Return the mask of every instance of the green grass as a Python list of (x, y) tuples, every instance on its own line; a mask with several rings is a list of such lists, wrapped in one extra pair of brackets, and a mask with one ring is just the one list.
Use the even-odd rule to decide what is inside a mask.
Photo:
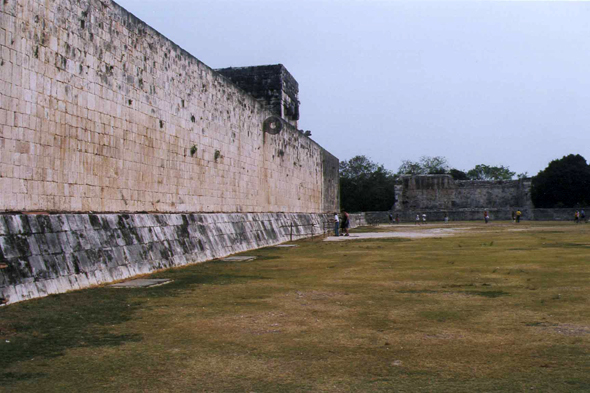
[[(173, 283), (148, 289), (117, 289), (101, 287), (0, 307), (0, 392), (81, 392), (108, 391), (131, 392), (282, 392), (286, 391), (367, 392), (589, 392), (590, 384), (590, 226), (567, 223), (453, 223), (445, 227), (472, 228), (450, 237), (423, 239), (382, 239), (327, 243), (316, 239), (297, 242), (300, 247), (288, 249), (270, 248), (244, 253), (260, 257), (252, 262), (229, 263), (218, 261), (159, 272), (152, 277), (174, 279)], [(408, 231), (413, 228), (392, 228), (387, 230)], [(418, 230), (444, 226), (430, 224)]]

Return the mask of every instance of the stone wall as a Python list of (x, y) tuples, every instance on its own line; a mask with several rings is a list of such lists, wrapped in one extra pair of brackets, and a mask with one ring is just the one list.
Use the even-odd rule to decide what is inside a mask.
[(333, 226), (329, 220), (330, 215), (285, 213), (227, 214), (110, 214), (0, 215), (0, 298), (8, 298), (10, 303), (114, 281), (156, 270), (209, 260), (231, 254), (333, 231)]
[[(483, 221), (483, 214), (485, 209), (477, 208), (479, 209), (461, 209), (439, 210), (430, 210), (426, 209), (420, 210), (393, 211), (393, 215), (399, 215), (401, 223), (414, 223), (417, 214), (427, 214), (427, 222), (444, 221), (445, 214), (447, 213), (450, 221)], [(522, 215), (521, 220), (542, 221), (573, 221), (575, 211), (585, 210), (587, 218), (589, 215), (590, 207), (583, 208), (549, 209), (521, 209)], [(389, 223), (388, 216), (389, 212), (367, 212), (363, 213), (355, 213), (356, 216), (364, 215), (363, 221), (368, 225), (382, 224)], [(512, 214), (517, 208), (512, 209), (506, 208), (492, 208), (487, 210), (492, 221), (510, 221), (512, 218)]]
[(286, 126), (277, 136), (262, 132), (262, 122), (273, 113), (271, 108), (195, 58), (110, 0), (3, 0), (0, 6), (0, 211), (95, 212), (275, 212), (321, 213), (338, 210), (337, 175), (331, 169), (335, 160), (316, 143), (291, 126)]
[(529, 209), (533, 208), (530, 196), (531, 179), (497, 181), (456, 181), (449, 175), (421, 175), (419, 176), (407, 176), (402, 178), (402, 185), (394, 209), (399, 212), (428, 210), (433, 211), (447, 211), (465, 209), (482, 209), (486, 210), (497, 209)]

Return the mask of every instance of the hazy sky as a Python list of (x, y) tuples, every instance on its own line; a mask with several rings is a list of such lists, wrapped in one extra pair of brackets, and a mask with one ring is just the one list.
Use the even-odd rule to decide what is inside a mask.
[(212, 68), (283, 63), (299, 83), (301, 107), (300, 129), (313, 131), (312, 138), (342, 160), (362, 154), (396, 172), (403, 159), (417, 160), (422, 156), (445, 156), (453, 167), (467, 171), (477, 164), (504, 165), (519, 173), (524, 172), (534, 175), (552, 160), (574, 152), (590, 160), (590, 2), (488, 2), (404, 1), (218, 0), (115, 0), (121, 5)]

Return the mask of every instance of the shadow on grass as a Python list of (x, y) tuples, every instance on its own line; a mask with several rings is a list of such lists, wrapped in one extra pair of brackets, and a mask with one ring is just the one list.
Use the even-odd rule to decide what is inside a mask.
[[(131, 319), (139, 303), (130, 303), (125, 293), (120, 293), (113, 296), (105, 296), (103, 288), (79, 292), (57, 295), (12, 305), (0, 311), (2, 323), (0, 342), (0, 369), (5, 371), (19, 362), (41, 358), (55, 358), (63, 355), (65, 351), (73, 348), (86, 347), (118, 346), (124, 343), (141, 341), (141, 334), (115, 334), (110, 331), (111, 327)], [(0, 383), (12, 383), (17, 381), (40, 377), (42, 375), (35, 373), (3, 372), (0, 376)]]
[(473, 296), (479, 296), (491, 298), (495, 298), (503, 296), (508, 296), (509, 294), (508, 292), (500, 291), (447, 291), (425, 290), (401, 290), (397, 293), (412, 294), (426, 294), (449, 293), (456, 293), (468, 295)]
[(581, 248), (590, 249), (590, 244), (587, 243), (583, 244), (562, 242), (564, 243), (546, 243), (541, 246), (544, 248)]
[[(142, 340), (142, 334), (113, 334), (113, 327), (132, 320), (137, 310), (145, 307), (147, 300), (152, 299), (181, 296), (188, 288), (198, 285), (228, 285), (256, 280), (266, 280), (271, 278), (258, 275), (231, 274), (231, 269), (236, 266), (235, 262), (216, 261), (183, 269), (172, 269), (152, 274), (151, 278), (168, 278), (175, 281), (167, 285), (149, 288), (116, 288), (104, 287), (51, 296), (45, 298), (14, 304), (0, 310), (0, 370), (6, 370), (20, 362), (33, 359), (59, 357), (72, 348), (118, 346), (128, 342), (138, 342)], [(17, 381), (40, 377), (40, 374), (23, 373), (13, 371), (0, 372), (0, 383), (13, 383)], [(260, 259), (276, 259), (269, 256)]]

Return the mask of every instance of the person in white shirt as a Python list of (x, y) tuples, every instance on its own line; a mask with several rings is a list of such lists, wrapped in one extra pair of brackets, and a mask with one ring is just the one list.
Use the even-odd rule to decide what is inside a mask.
[(334, 230), (335, 236), (339, 236), (339, 230), (340, 222), (339, 218), (338, 213), (334, 213), (334, 222), (335, 220)]

